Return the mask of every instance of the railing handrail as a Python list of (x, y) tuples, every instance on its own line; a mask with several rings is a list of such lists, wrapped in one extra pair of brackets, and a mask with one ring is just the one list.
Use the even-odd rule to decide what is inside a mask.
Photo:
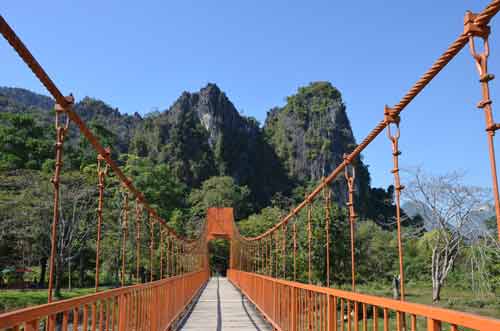
[(95, 302), (95, 301), (105, 299), (133, 292), (134, 291), (146, 288), (154, 288), (175, 280), (193, 275), (199, 273), (207, 272), (206, 268), (201, 270), (174, 276), (164, 279), (146, 283), (132, 285), (108, 290), (68, 299), (56, 301), (36, 306), (29, 307), (5, 313), (0, 315), (0, 329), (6, 328), (25, 322), (45, 317), (51, 315), (63, 312), (75, 307)]
[(500, 320), (471, 313), (464, 312), (428, 305), (397, 300), (365, 294), (318, 286), (280, 279), (254, 273), (231, 269), (228, 273), (236, 272), (249, 275), (294, 288), (307, 290), (329, 295), (336, 297), (376, 306), (406, 313), (413, 314), (428, 318), (433, 319), (452, 324), (456, 324), (465, 327), (482, 330), (500, 330)]

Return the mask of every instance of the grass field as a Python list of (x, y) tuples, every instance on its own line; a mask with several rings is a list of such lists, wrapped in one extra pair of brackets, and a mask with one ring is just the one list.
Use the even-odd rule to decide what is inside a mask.
[[(28, 289), (26, 290), (0, 290), (0, 313), (2, 313), (17, 309), (47, 303), (47, 289), (36, 290)], [(67, 299), (84, 295), (89, 294), (94, 292), (94, 288), (76, 288), (70, 291), (66, 290), (61, 290), (61, 298), (57, 298), (60, 300)]]
[[(457, 310), (491, 317), (500, 318), (500, 296), (494, 293), (481, 296), (474, 293), (472, 291), (454, 287), (450, 285), (443, 288), (441, 295), (441, 301), (436, 305), (443, 308)], [(406, 290), (406, 300), (412, 302), (430, 305), (433, 305), (432, 300), (432, 289), (429, 283), (418, 282), (416, 283), (408, 283), (405, 288)], [(370, 294), (392, 298), (392, 290), (390, 285), (372, 284), (362, 284), (357, 286), (357, 290), (362, 293)]]

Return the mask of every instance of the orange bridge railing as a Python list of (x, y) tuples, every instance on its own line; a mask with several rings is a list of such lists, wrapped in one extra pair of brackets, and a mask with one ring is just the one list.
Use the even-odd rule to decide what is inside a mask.
[(6, 329), (32, 331), (44, 330), (51, 331), (85, 330), (112, 331), (137, 330), (160, 331), (167, 330), (173, 326), (208, 279), (208, 269), (203, 270), (148, 283), (118, 288), (72, 299), (59, 301), (19, 310), (13, 312), (0, 315), (0, 330)]
[(312, 330), (338, 331), (379, 330), (383, 331), (392, 330), (421, 330), (436, 331), (444, 329), (455, 331), (465, 328), (481, 331), (491, 331), (500, 330), (500, 320), (480, 316), (426, 305), (418, 304), (346, 291), (278, 279), (262, 275), (232, 269), (228, 271), (229, 280), (251, 301), (272, 325), (276, 330), (285, 331)]

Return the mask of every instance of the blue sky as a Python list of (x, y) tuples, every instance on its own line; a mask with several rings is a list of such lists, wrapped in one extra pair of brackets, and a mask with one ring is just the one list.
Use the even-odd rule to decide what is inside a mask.
[[(479, 11), (487, 5), (487, 0), (355, 1), (121, 1), (116, 0), (56, 1), (31, 1), (3, 0), (0, 10), (3, 16), (15, 29), (65, 94), (73, 92), (78, 100), (87, 95), (101, 99), (127, 113), (145, 113), (155, 108), (166, 109), (184, 90), (196, 91), (208, 82), (215, 82), (224, 90), (239, 110), (263, 122), (269, 108), (284, 104), (285, 97), (311, 81), (328, 80), (342, 92), (356, 138), (359, 142), (382, 117), (384, 103), (392, 106), (461, 32), (465, 10)], [(491, 187), (483, 113), (474, 107), (481, 97), (477, 76), (469, 51), (465, 49), (403, 113), (400, 146), (402, 167), (421, 166), (436, 173), (458, 170), (466, 171), (467, 183)], [(5, 42), (0, 42), (0, 85), (24, 87), (41, 93), (47, 93)], [(374, 185), (387, 186), (392, 181), (390, 144), (385, 135), (381, 135), (363, 154), (369, 165)], [(500, 76), (500, 17), (492, 21), (490, 72)], [(500, 100), (499, 79), (491, 83), (492, 100)], [(500, 122), (500, 102), (492, 104)]]

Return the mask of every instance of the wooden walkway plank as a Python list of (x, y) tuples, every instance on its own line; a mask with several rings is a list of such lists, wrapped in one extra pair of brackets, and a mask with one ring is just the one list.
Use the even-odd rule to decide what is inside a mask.
[(186, 331), (222, 331), (227, 330), (256, 331), (271, 331), (272, 327), (266, 322), (247, 299), (225, 278), (217, 278), (215, 277), (210, 279), (190, 314), (187, 318), (184, 324), (180, 326), (179, 330)]

